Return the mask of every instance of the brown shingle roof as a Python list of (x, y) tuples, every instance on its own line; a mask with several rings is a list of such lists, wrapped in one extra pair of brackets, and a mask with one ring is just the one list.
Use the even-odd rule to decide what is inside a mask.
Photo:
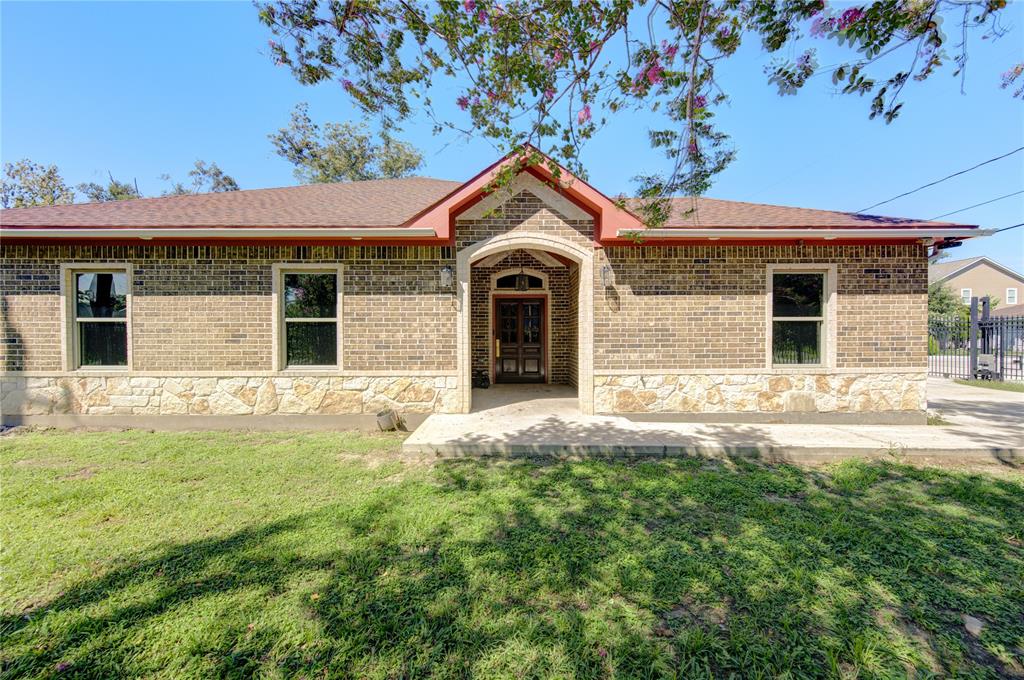
[(419, 177), (398, 179), (387, 179), (181, 196), (139, 199), (111, 202), (11, 209), (0, 211), (0, 224), (6, 227), (380, 227), (394, 227), (402, 224), (426, 207), (438, 201), (460, 186), (458, 182)]
[[(463, 185), (458, 182), (420, 177), (313, 185), (184, 196), (139, 199), (113, 202), (11, 209), (0, 211), (0, 224), (7, 228), (197, 227), (398, 227)], [(947, 223), (731, 201), (701, 197), (697, 199), (696, 215), (689, 212), (692, 204), (689, 198), (672, 198), (672, 212), (665, 227), (721, 227), (780, 228), (850, 227), (871, 228), (954, 225)], [(635, 211), (639, 202), (631, 198), (626, 205)]]
[[(939, 225), (964, 226), (952, 223), (793, 207), (698, 197), (696, 201), (696, 211), (693, 211), (693, 200), (689, 198), (671, 198), (671, 213), (664, 227), (716, 228), (739, 227), (762, 228), (844, 228), (910, 228), (922, 226), (934, 227)], [(626, 206), (636, 212), (640, 203), (637, 199), (627, 199)]]

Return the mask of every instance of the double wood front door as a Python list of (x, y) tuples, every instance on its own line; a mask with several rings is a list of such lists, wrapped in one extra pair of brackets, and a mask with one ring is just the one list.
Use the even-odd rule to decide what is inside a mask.
[(546, 377), (545, 336), (544, 320), (545, 316), (545, 298), (503, 298), (495, 298), (494, 321), (494, 368), (495, 382), (503, 383), (516, 382), (544, 382)]

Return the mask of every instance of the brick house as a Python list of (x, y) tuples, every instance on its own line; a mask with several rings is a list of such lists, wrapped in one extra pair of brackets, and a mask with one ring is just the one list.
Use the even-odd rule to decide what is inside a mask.
[(488, 192), (494, 173), (517, 161), (506, 157), (464, 184), (418, 177), (104, 203), (4, 210), (0, 221), (2, 410), (6, 422), (150, 422), (196, 415), (244, 418), (306, 415), (356, 421), (391, 405), (406, 415), (471, 410), (474, 383), (558, 383), (576, 387), (583, 413), (641, 413), (683, 418), (743, 414), (751, 419), (853, 418), (897, 422), (921, 420), (925, 409), (928, 248), (979, 234), (972, 226), (706, 199), (675, 199), (666, 225), (648, 230), (629, 209), (564, 171), (555, 179), (546, 165), (519, 167), (511, 186)]

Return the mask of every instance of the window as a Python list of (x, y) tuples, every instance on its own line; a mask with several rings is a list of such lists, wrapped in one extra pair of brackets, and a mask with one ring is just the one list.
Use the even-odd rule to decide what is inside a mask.
[(1018, 288), (1006, 288), (1006, 305), (1013, 305), (1018, 304)]
[(824, 364), (824, 334), (826, 298), (825, 287), (826, 275), (822, 272), (776, 271), (772, 273), (771, 330), (772, 365)]
[(962, 303), (969, 305), (971, 301), (972, 295), (972, 288), (962, 288), (960, 292), (961, 292)]
[(283, 283), (283, 299), (282, 310), (284, 346), (284, 363), (286, 367), (304, 366), (325, 367), (338, 365), (338, 274), (333, 271), (286, 271), (282, 273)]
[(111, 271), (91, 270), (71, 272), (74, 289), (73, 314), (74, 362), (77, 367), (128, 367), (128, 276), (126, 271)]
[[(517, 286), (517, 280), (518, 274), (509, 274), (497, 278), (493, 288), (500, 290), (516, 290)], [(524, 274), (528, 282), (528, 290), (540, 289), (544, 288), (544, 282), (540, 277), (528, 274)]]

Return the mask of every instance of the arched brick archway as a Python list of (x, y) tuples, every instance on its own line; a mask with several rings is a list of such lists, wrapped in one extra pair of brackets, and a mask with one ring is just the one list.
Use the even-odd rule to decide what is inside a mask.
[(560, 255), (576, 262), (580, 269), (580, 282), (578, 288), (578, 386), (580, 410), (586, 415), (594, 412), (593, 387), (593, 249), (552, 234), (516, 231), (497, 235), (474, 244), (457, 253), (457, 306), (458, 312), (457, 345), (459, 412), (469, 412), (472, 404), (472, 361), (470, 285), (473, 263), (491, 254), (517, 248), (542, 250)]

